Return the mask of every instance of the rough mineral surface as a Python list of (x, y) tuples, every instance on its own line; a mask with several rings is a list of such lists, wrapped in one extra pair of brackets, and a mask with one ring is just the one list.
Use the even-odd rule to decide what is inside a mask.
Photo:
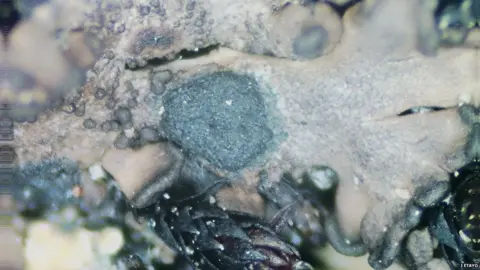
[[(106, 150), (121, 142), (123, 147), (141, 147), (141, 129), (148, 125), (159, 131), (147, 138), (168, 138), (221, 169), (250, 172), (265, 168), (271, 181), (278, 181), (282, 172), (318, 164), (330, 166), (339, 174), (340, 182), (337, 206), (342, 225), (352, 237), (360, 234), (360, 221), (367, 209), (372, 209), (363, 229), (365, 237), (371, 244), (389, 222), (394, 208), (404, 203), (417, 187), (428, 181), (441, 180), (465, 162), (462, 151), (467, 130), (457, 115), (456, 107), (461, 99), (480, 102), (477, 52), (469, 48), (440, 48), (432, 58), (421, 54), (418, 49), (417, 23), (420, 10), (414, 0), (366, 1), (349, 9), (342, 19), (323, 3), (307, 7), (293, 4), (275, 14), (271, 8), (283, 1), (254, 0), (236, 1), (190, 0), (144, 1), (124, 0), (120, 1), (50, 0), (34, 9), (26, 9), (26, 23), (42, 25), (50, 31), (58, 30), (57, 42), (63, 45), (69, 29), (83, 31), (103, 41), (105, 49), (87, 74), (86, 82), (68, 96), (65, 107), (41, 115), (35, 123), (15, 125), (15, 142), (20, 162), (65, 155), (86, 167), (100, 161)], [(18, 54), (23, 70), (29, 70), (37, 77), (58, 81), (53, 68), (37, 69), (41, 53), (35, 48), (35, 54)], [(441, 111), (398, 116), (402, 112), (418, 106), (435, 106), (447, 108)], [(219, 49), (193, 59), (183, 59), (182, 49), (192, 52), (217, 44)], [(236, 186), (254, 191), (256, 177), (236, 178)], [(16, 34), (17, 44), (36, 44), (32, 33), (27, 31)], [(126, 107), (131, 115), (125, 122), (114, 111)], [(30, 46), (23, 46), (15, 51), (32, 50)], [(235, 200), (234, 196), (222, 196), (223, 200)], [(98, 99), (99, 87), (106, 92)], [(225, 88), (222, 77), (230, 80)], [(387, 204), (386, 210), (374, 205)], [(32, 59), (22, 60), (27, 55), (33, 55)], [(267, 149), (272, 137), (275, 142)]]

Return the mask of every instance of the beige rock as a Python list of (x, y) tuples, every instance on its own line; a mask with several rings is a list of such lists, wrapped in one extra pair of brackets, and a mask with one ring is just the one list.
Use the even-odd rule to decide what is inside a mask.
[(183, 161), (180, 151), (170, 144), (164, 143), (158, 143), (160, 144), (148, 145), (139, 150), (123, 149), (112, 148), (106, 152), (102, 160), (103, 167), (116, 179), (125, 195), (137, 206), (144, 206), (150, 203), (153, 196), (156, 196), (157, 191), (162, 191), (166, 189), (179, 174)]
[[(308, 167), (314, 164), (329, 165), (340, 174), (341, 187), (337, 201), (341, 220), (347, 232), (357, 233), (360, 217), (371, 203), (379, 202), (395, 206), (397, 199), (396, 186), (412, 191), (426, 179), (440, 179), (466, 162), (460, 157), (467, 130), (461, 122), (455, 109), (461, 96), (478, 96), (479, 82), (475, 70), (479, 59), (476, 51), (469, 48), (440, 49), (435, 57), (426, 57), (418, 52), (414, 0), (372, 0), (347, 12), (339, 25), (335, 20), (331, 29), (343, 29), (340, 41), (330, 53), (312, 61), (293, 61), (291, 40), (304, 24), (323, 20), (303, 7), (291, 7), (282, 14), (272, 15), (270, 7), (271, 1), (214, 1), (198, 1), (197, 9), (190, 14), (176, 1), (167, 1), (165, 21), (156, 15), (139, 16), (134, 8), (121, 8), (115, 30), (124, 24), (125, 32), (110, 34), (108, 47), (115, 53), (115, 61), (104, 61), (104, 66), (91, 81), (93, 86), (104, 86), (119, 80), (120, 84), (114, 96), (124, 102), (127, 91), (124, 83), (126, 78), (134, 81), (143, 101), (149, 89), (148, 70), (128, 71), (124, 69), (126, 58), (139, 55), (147, 59), (169, 57), (183, 49), (192, 49), (217, 43), (227, 47), (200, 58), (169, 62), (160, 67), (174, 73), (174, 83), (187, 79), (206, 66), (254, 75), (261, 85), (271, 107), (268, 114), (282, 120), (275, 133), (289, 134), (287, 138), (263, 158), (272, 180), (277, 182), (282, 172), (297, 167)], [(81, 119), (56, 114), (31, 125), (18, 125), (16, 141), (22, 161), (64, 154), (89, 165), (110, 148), (115, 134), (83, 129)], [(137, 192), (151, 183), (159, 183), (145, 192), (144, 203), (157, 191), (169, 185), (169, 181), (150, 182), (157, 172), (171, 171), (160, 149), (145, 149), (139, 151), (111, 149), (104, 157), (103, 164), (117, 179), (129, 198), (136, 199)], [(84, 95), (88, 102), (87, 115), (99, 122), (108, 119), (111, 112), (105, 109), (104, 103), (91, 101), (92, 88), (85, 88)], [(136, 124), (157, 123), (162, 113), (151, 110), (146, 102), (139, 102), (139, 106), (132, 113)], [(379, 236), (389, 223), (391, 209), (387, 209), (385, 214), (371, 215), (372, 235)], [(397, 117), (398, 113), (417, 106), (437, 106), (450, 108), (442, 111)], [(84, 23), (86, 28), (98, 23), (74, 14), (81, 21), (73, 23), (63, 17), (54, 23), (66, 29), (73, 25)], [(162, 36), (170, 32), (171, 44), (164, 46), (140, 46), (155, 36)], [(201, 11), (207, 12), (203, 27), (193, 28)], [(248, 201), (246, 194), (253, 190), (241, 192), (228, 192), (228, 196), (238, 196)], [(79, 7), (89, 1), (76, 1)], [(278, 56), (252, 55), (251, 52)], [(104, 10), (106, 17), (116, 15)], [(286, 15), (300, 16), (292, 19)], [(164, 162), (154, 161), (153, 156)]]
[(247, 190), (241, 187), (236, 187), (234, 188), (226, 188), (219, 191), (216, 195), (217, 201), (219, 206), (227, 209), (241, 211), (249, 213), (256, 215), (263, 215), (265, 208), (264, 210), (263, 200), (255, 190)]

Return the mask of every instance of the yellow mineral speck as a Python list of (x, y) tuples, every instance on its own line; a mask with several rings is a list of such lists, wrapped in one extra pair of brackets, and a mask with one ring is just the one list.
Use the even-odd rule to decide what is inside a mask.
[(124, 238), (122, 233), (119, 229), (115, 228), (105, 228), (100, 232), (100, 236), (98, 240), (97, 247), (99, 252), (106, 255), (112, 255), (117, 253), (122, 247), (124, 243)]

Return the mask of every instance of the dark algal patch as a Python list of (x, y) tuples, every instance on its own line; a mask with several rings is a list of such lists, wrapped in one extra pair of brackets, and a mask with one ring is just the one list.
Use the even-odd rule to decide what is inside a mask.
[(259, 91), (260, 87), (253, 77), (246, 75), (242, 75), (227, 71), (228, 72), (217, 72), (195, 78), (166, 93), (164, 100), (165, 113), (162, 124), (168, 138), (182, 146), (186, 150), (196, 155), (202, 156), (218, 167), (231, 171), (235, 171), (245, 167), (257, 157), (264, 153), (272, 139), (273, 134), (267, 125), (268, 119), (263, 98)]
[(81, 181), (81, 173), (78, 167), (73, 161), (66, 159), (50, 159), (37, 163), (27, 163), (21, 167), (15, 168), (12, 184), (12, 188), (13, 196), (17, 204), (19, 211), (31, 212), (37, 214), (42, 214), (38, 211), (45, 210), (50, 210), (55, 211), (60, 209), (66, 204), (78, 201), (72, 190), (76, 185), (80, 185)]

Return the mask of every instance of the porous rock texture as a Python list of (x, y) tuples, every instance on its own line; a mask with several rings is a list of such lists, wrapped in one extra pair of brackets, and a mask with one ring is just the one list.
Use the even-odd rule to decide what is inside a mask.
[[(354, 6), (340, 19), (327, 5), (319, 3), (310, 7), (291, 5), (274, 15), (271, 7), (278, 4), (268, 0), (226, 1), (203, 0), (197, 1), (86, 1), (51, 0), (32, 12), (26, 23), (42, 22), (49, 29), (82, 29), (103, 41), (106, 50), (88, 73), (86, 83), (68, 97), (76, 107), (76, 114), (66, 114), (59, 109), (42, 114), (35, 123), (16, 124), (15, 142), (21, 163), (52, 156), (67, 156), (87, 166), (100, 160), (106, 151), (122, 140), (127, 145), (138, 144), (137, 131), (149, 125), (159, 129), (167, 128), (165, 136), (171, 138), (174, 127), (165, 124), (165, 98), (172, 91), (215, 72), (228, 71), (253, 81), (267, 116), (265, 121), (271, 136), (262, 151), (239, 167), (219, 166), (212, 161), (217, 153), (192, 152), (218, 168), (221, 173), (235, 179), (235, 185), (251, 192), (257, 202), (255, 171), (267, 169), (270, 181), (278, 181), (282, 172), (317, 164), (328, 165), (339, 174), (340, 184), (337, 208), (342, 226), (351, 237), (359, 237), (361, 217), (371, 208), (369, 222), (364, 222), (363, 237), (372, 242), (388, 223), (393, 208), (404, 203), (411, 195), (414, 189), (428, 181), (445, 180), (447, 174), (465, 163), (462, 148), (465, 142), (466, 130), (454, 109), (462, 97), (479, 98), (476, 51), (466, 48), (439, 49), (435, 57), (428, 57), (418, 52), (416, 26), (417, 9), (414, 0), (403, 1), (389, 0)], [(219, 44), (219, 49), (196, 59), (178, 59), (178, 52)], [(438, 106), (452, 109), (400, 117), (396, 114), (417, 106)], [(121, 106), (128, 107), (132, 116), (124, 122), (113, 112)], [(232, 207), (249, 205), (236, 201), (235, 196), (220, 196), (224, 204)], [(113, 120), (120, 123), (118, 130), (103, 131), (100, 124)], [(216, 127), (203, 120), (197, 127), (200, 135)], [(234, 94), (232, 99), (218, 100), (233, 108), (243, 101)], [(98, 123), (94, 128), (85, 128), (84, 122), (88, 117)], [(93, 93), (102, 88), (108, 95), (99, 99)], [(165, 74), (152, 85), (152, 76), (159, 72)], [(262, 207), (250, 206), (246, 211), (258, 210)], [(162, 61), (154, 67), (149, 60)], [(221, 151), (229, 151), (228, 146), (221, 145)], [(241, 202), (249, 195), (242, 192)], [(385, 203), (391, 207), (378, 207)]]

